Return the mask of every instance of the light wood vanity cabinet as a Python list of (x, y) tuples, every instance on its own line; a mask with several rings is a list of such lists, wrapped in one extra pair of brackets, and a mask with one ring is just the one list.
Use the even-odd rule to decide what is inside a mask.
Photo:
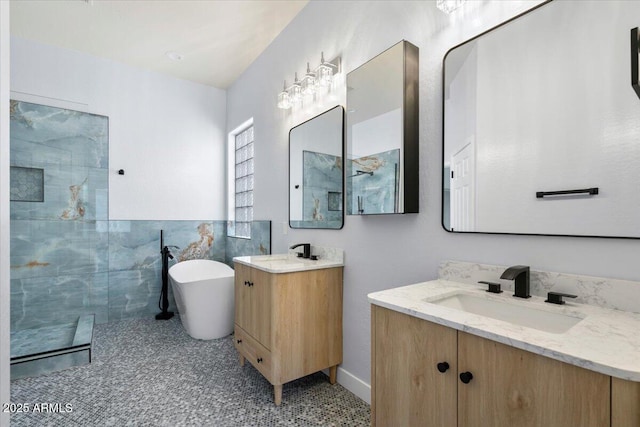
[(610, 377), (605, 375), (466, 333), (458, 331), (458, 364), (460, 371), (470, 371), (474, 377), (468, 384), (458, 383), (458, 399), (460, 403), (457, 422), (462, 426), (486, 426), (489, 419), (494, 426), (547, 427), (602, 427), (610, 424)]
[(283, 384), (329, 367), (331, 384), (336, 382), (337, 367), (342, 361), (342, 301), (343, 267), (338, 267), (287, 273), (271, 273), (236, 262), (234, 266), (235, 270), (235, 319), (234, 344), (240, 356), (241, 366), (248, 360), (274, 387), (274, 400), (276, 405), (280, 405)]
[[(623, 427), (640, 426), (640, 384), (614, 378), (456, 330), (381, 307), (372, 304), (372, 425), (380, 427), (391, 426), (494, 427), (591, 427)], [(473, 377), (468, 383), (463, 383), (459, 374), (469, 371)], [(443, 372), (438, 371), (442, 362), (447, 362), (449, 368)]]
[[(456, 426), (456, 377), (453, 373), (457, 371), (457, 339), (455, 330), (383, 308), (372, 306), (372, 394), (371, 417), (372, 425), (381, 426)], [(449, 368), (443, 374), (438, 371), (438, 363), (449, 363)]]

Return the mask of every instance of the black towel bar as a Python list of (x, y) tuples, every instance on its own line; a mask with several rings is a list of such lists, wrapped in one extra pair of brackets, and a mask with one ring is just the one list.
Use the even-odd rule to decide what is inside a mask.
[(599, 194), (599, 189), (597, 186), (592, 188), (572, 190), (553, 191), (543, 192), (536, 192), (536, 198), (544, 198), (545, 196), (566, 195), (579, 194), (586, 193), (590, 195), (595, 195)]

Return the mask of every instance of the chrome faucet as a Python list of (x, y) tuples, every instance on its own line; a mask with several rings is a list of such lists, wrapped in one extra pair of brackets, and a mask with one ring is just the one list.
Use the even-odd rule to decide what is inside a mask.
[(303, 246), (303, 251), (302, 253), (298, 253), (298, 256), (303, 258), (308, 259), (311, 257), (311, 245), (308, 243), (299, 243), (301, 244), (296, 244), (290, 247), (289, 249), (294, 249), (300, 246)]
[(504, 271), (500, 278), (502, 279), (513, 280), (515, 281), (514, 286), (514, 294), (513, 296), (521, 298), (530, 298), (530, 267), (528, 266), (517, 265), (508, 268)]

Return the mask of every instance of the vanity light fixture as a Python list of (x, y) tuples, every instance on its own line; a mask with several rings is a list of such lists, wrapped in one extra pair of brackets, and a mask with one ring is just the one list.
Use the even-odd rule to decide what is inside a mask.
[(466, 0), (437, 0), (436, 3), (437, 8), (444, 12), (448, 14), (452, 12), (460, 7), (464, 4)]
[(308, 62), (306, 72), (302, 80), (298, 80), (297, 72), (295, 73), (294, 82), (288, 89), (285, 82), (285, 88), (278, 95), (277, 107), (281, 109), (297, 108), (302, 107), (303, 99), (313, 101), (318, 100), (318, 96), (329, 91), (334, 82), (335, 77), (340, 71), (340, 57), (337, 57), (331, 61), (325, 61), (323, 52), (321, 52), (321, 64), (313, 71)]
[(288, 109), (292, 107), (290, 96), (286, 86), (286, 81), (284, 81), (283, 91), (278, 94), (278, 102), (277, 104), (278, 108), (284, 109)]

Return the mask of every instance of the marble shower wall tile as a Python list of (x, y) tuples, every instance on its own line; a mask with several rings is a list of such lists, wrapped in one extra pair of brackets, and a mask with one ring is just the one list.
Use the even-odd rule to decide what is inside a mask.
[[(68, 221), (79, 220), (89, 221), (94, 220), (106, 220), (108, 216), (108, 170), (84, 167), (76, 167), (60, 164), (40, 166), (44, 169), (44, 202), (30, 202), (12, 201), (10, 211), (11, 219), (33, 219), (64, 220)], [(37, 166), (21, 163), (20, 166), (33, 167)]]
[(10, 225), (11, 232), (10, 247), (11, 279), (21, 279), (39, 277), (52, 277), (70, 275), (91, 274), (108, 271), (108, 234), (102, 230), (103, 226), (98, 222), (47, 220), (11, 220)]
[(109, 221), (109, 267), (111, 271), (144, 269), (154, 269), (159, 271), (161, 267), (160, 240), (160, 230), (164, 231), (164, 246), (178, 246), (180, 249), (171, 249), (176, 261), (183, 261), (189, 259), (211, 259), (224, 261), (225, 255), (225, 221)]
[[(11, 152), (20, 156), (15, 159), (20, 160), (24, 159), (33, 164), (58, 164), (61, 158), (65, 158), (73, 165), (103, 168), (108, 168), (108, 117), (77, 111), (19, 101), (10, 100), (10, 114)], [(37, 149), (31, 151), (29, 144), (35, 144)], [(14, 144), (14, 140), (20, 142)]]
[(343, 177), (342, 158), (327, 154), (304, 150), (303, 155), (303, 222), (305, 227), (324, 228), (328, 226), (339, 227), (342, 222), (342, 182)]
[(20, 357), (66, 348), (72, 346), (77, 326), (76, 321), (71, 323), (61, 324), (33, 329), (24, 329), (16, 332), (12, 332), (10, 337), (11, 341), (10, 354), (11, 358)]
[[(563, 292), (578, 295), (575, 302), (631, 312), (640, 313), (640, 308), (637, 303), (640, 299), (640, 282), (578, 275), (572, 274), (530, 270), (530, 291), (532, 295), (546, 297), (549, 291)], [(501, 283), (504, 290), (513, 291), (513, 281), (500, 279), (501, 275), (508, 266), (493, 265), (456, 261), (443, 261), (439, 268), (439, 278), (463, 283), (474, 284), (481, 280)]]
[(97, 323), (106, 323), (108, 319), (108, 298), (109, 272), (75, 275), (50, 276), (16, 279), (11, 279), (10, 283), (11, 291), (11, 305), (10, 314), (12, 331), (72, 322), (76, 322), (79, 316), (90, 314), (95, 314)]
[[(109, 321), (141, 317), (147, 317), (160, 311), (158, 307), (162, 283), (161, 275), (162, 259), (160, 252), (160, 230), (164, 231), (164, 246), (178, 246), (180, 249), (171, 249), (175, 259), (169, 261), (169, 267), (180, 261), (191, 259), (211, 259), (223, 262), (225, 257), (225, 221), (109, 221), (109, 264), (110, 268), (109, 287)], [(169, 311), (177, 311), (170, 283), (169, 286)]]
[[(159, 303), (161, 287), (162, 283), (160, 270), (152, 269), (139, 269), (133, 270), (111, 271), (109, 275), (109, 294), (108, 298), (109, 312), (109, 321), (114, 321), (133, 318), (151, 317), (160, 312)], [(175, 306), (175, 302), (172, 297), (171, 290), (171, 286), (169, 283), (170, 300), (169, 311), (176, 311)]]
[[(363, 214), (371, 213), (376, 214), (394, 212), (397, 195), (398, 170), (400, 151), (396, 149), (385, 152), (374, 154), (349, 161), (349, 168), (347, 172), (347, 198), (348, 208), (352, 214), (358, 214), (358, 197), (362, 198)], [(366, 172), (359, 175), (358, 171)], [(372, 175), (366, 174), (371, 171)]]
[(227, 236), (226, 241), (226, 257), (225, 261), (229, 266), (233, 267), (233, 257), (239, 256), (256, 255), (264, 255), (271, 254), (271, 221), (253, 221), (251, 227), (251, 239), (246, 239)]
[(107, 220), (108, 168), (108, 117), (87, 113), (11, 100), (10, 159), (12, 166), (44, 169), (44, 202), (11, 202), (11, 219), (88, 220)]

